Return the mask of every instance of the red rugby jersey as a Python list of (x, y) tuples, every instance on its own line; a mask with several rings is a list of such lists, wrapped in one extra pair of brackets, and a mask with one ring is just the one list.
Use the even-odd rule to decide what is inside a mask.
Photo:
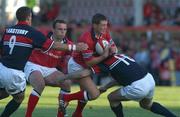
[[(35, 49), (35, 51), (34, 49), (29, 59), (29, 61), (33, 62), (33, 63), (37, 64), (51, 68), (54, 68), (59, 66), (62, 67), (64, 66), (65, 68), (66, 65), (64, 61), (64, 59), (65, 59), (67, 55), (71, 55), (71, 52), (67, 51), (51, 50), (47, 50), (49, 51), (45, 52), (39, 49)], [(71, 40), (70, 42), (69, 39), (65, 38), (64, 38), (62, 41), (62, 43), (72, 44)]]
[[(82, 34), (78, 40), (78, 42), (83, 42), (87, 44), (88, 45), (88, 49), (82, 52), (75, 52), (73, 53), (73, 57), (76, 62), (81, 65), (85, 68), (87, 68), (88, 67), (85, 62), (85, 61), (89, 61), (93, 59), (93, 58), (98, 56), (95, 49), (95, 46), (98, 39), (103, 39), (101, 40), (105, 39), (109, 42), (111, 46), (115, 46), (115, 45), (108, 31), (104, 34), (103, 34), (99, 37), (95, 37), (95, 34), (93, 30), (92, 29)], [(95, 72), (98, 73), (100, 72), (100, 69), (97, 67), (93, 67), (96, 69), (93, 69), (97, 71)]]

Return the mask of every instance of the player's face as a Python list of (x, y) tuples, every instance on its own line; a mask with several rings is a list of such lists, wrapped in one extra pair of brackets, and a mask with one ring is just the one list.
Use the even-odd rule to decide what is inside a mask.
[(57, 37), (55, 38), (62, 39), (66, 36), (67, 29), (67, 25), (63, 23), (57, 23), (54, 30), (53, 29), (53, 34)]
[(95, 31), (100, 34), (102, 34), (106, 33), (106, 32), (108, 25), (108, 21), (106, 20), (102, 20), (104, 21), (100, 21), (100, 23), (94, 26)]

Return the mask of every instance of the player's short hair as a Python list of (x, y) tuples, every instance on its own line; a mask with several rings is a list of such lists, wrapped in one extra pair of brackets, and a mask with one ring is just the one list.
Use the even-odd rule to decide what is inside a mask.
[(20, 7), (16, 12), (16, 17), (18, 21), (23, 21), (27, 20), (27, 18), (32, 14), (32, 10), (28, 7), (24, 6), (22, 7)]
[(107, 20), (106, 16), (102, 14), (98, 13), (94, 15), (92, 19), (92, 24), (100, 24), (101, 21)]
[(67, 22), (65, 20), (57, 19), (53, 22), (52, 28), (53, 27), (54, 30), (55, 28), (57, 23), (60, 23), (67, 24)]

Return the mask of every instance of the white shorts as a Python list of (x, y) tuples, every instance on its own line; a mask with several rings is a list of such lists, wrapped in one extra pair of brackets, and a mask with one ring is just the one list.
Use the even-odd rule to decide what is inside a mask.
[(132, 84), (121, 88), (120, 91), (121, 95), (126, 97), (128, 99), (132, 100), (139, 101), (145, 98), (152, 99), (154, 94), (155, 82), (152, 75), (149, 72), (145, 77), (139, 80), (132, 83)]
[(79, 70), (83, 70), (84, 69), (81, 65), (74, 61), (75, 60), (71, 57), (68, 62), (68, 73), (72, 73)]
[(30, 75), (33, 71), (37, 71), (41, 72), (41, 73), (43, 77), (44, 78), (56, 71), (59, 71), (55, 68), (51, 68), (43, 66), (33, 63), (29, 61), (28, 61), (25, 66), (24, 70), (26, 77), (27, 82)]
[(4, 88), (7, 92), (8, 94), (13, 95), (11, 94), (16, 94), (25, 90), (26, 86), (26, 84), (25, 75), (23, 71), (13, 69), (9, 68), (8, 68), (1, 63), (0, 64), (0, 88)]

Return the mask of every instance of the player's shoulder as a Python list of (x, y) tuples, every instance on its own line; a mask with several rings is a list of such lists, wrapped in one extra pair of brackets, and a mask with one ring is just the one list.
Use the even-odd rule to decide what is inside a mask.
[(105, 37), (103, 38), (111, 39), (111, 35), (109, 31), (106, 31), (103, 36)]
[(66, 38), (67, 44), (73, 44), (73, 43), (72, 39), (68, 38)]
[(91, 39), (91, 31), (89, 30), (87, 31), (86, 31), (80, 35), (79, 39), (77, 40), (80, 41), (87, 41)]

